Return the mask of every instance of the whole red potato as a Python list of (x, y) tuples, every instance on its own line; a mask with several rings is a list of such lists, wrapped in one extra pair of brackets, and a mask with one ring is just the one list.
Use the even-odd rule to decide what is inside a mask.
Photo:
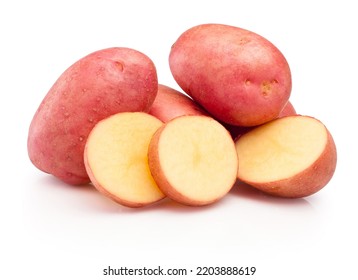
[(292, 84), (291, 73), (287, 60), (277, 47), (265, 38), (253, 32), (238, 27), (220, 24), (203, 24), (191, 28), (181, 34), (172, 47), (169, 57), (170, 68), (174, 78), (182, 89), (217, 119), (226, 123), (238, 126), (255, 126), (276, 119), (290, 97)]
[(42, 101), (31, 122), (28, 134), (28, 154), (31, 161), (38, 169), (51, 174), (69, 184), (77, 185), (86, 183), (90, 181), (84, 165), (84, 149), (87, 138), (93, 127), (101, 120), (113, 114), (121, 112), (148, 111), (157, 94), (158, 84), (156, 69), (151, 59), (144, 54), (133, 49), (116, 47), (96, 51), (82, 58), (69, 67), (56, 81)]

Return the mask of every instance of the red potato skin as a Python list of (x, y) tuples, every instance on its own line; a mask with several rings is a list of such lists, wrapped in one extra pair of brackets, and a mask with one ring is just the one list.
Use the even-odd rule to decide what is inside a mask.
[(287, 103), (280, 113), (278, 117), (279, 118), (285, 117), (288, 116), (292, 116), (297, 115), (297, 113), (294, 107), (290, 101), (287, 102)]
[[(248, 132), (257, 126), (252, 127), (248, 127), (236, 126), (227, 124), (223, 124), (230, 133), (233, 139), (235, 140), (242, 135)], [(297, 115), (296, 111), (294, 107), (290, 101), (289, 100), (277, 118), (281, 118), (287, 116), (292, 116)]]
[(202, 24), (189, 29), (182, 34), (173, 45), (169, 57), (170, 68), (174, 78), (180, 87), (190, 96), (218, 120), (236, 126), (254, 126), (276, 119), (290, 97), (292, 85), (290, 68), (283, 54), (270, 42), (258, 34), (237, 27), (219, 24)]
[(165, 123), (174, 118), (185, 115), (209, 115), (203, 108), (190, 98), (182, 93), (172, 88), (165, 85), (159, 84), (158, 87), (158, 92), (156, 97), (148, 113), (156, 117)]
[(38, 169), (51, 174), (69, 184), (76, 185), (84, 184), (90, 181), (85, 168), (83, 156), (86, 140), (88, 135), (97, 122), (115, 113), (126, 111), (148, 111), (156, 96), (158, 85), (156, 69), (152, 61), (144, 54), (132, 49), (115, 47), (94, 52), (81, 59), (68, 68), (58, 79), (51, 88), (35, 113), (29, 128), (27, 147), (30, 160)]

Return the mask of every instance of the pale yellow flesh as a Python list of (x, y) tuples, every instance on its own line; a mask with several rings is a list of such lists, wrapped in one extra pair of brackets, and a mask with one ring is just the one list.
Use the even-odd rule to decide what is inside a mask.
[(90, 135), (87, 145), (87, 159), (95, 180), (98, 185), (116, 198), (129, 202), (138, 203), (148, 203), (156, 201), (164, 196), (157, 186), (151, 175), (148, 165), (147, 151), (152, 136), (155, 132), (163, 123), (159, 120), (145, 113), (122, 113), (113, 116), (97, 125)]
[(238, 162), (234, 144), (228, 132), (217, 122), (210, 118), (206, 117), (191, 116), (178, 118), (165, 128), (162, 133), (159, 142), (159, 157), (161, 167), (170, 185), (180, 194), (194, 201), (212, 201), (220, 198), (228, 192), (234, 183), (237, 174)]
[(253, 130), (239, 138), (236, 143), (236, 147), (240, 163), (238, 177), (243, 180), (260, 183), (261, 182), (272, 182), (292, 177), (301, 172), (310, 166), (317, 160), (324, 150), (327, 143), (328, 136), (326, 129), (322, 123), (311, 117), (299, 116), (293, 116), (280, 119), (273, 121)]

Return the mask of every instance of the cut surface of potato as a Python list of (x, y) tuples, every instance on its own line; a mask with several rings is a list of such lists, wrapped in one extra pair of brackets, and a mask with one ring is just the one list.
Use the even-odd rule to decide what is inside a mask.
[(133, 207), (138, 207), (147, 205), (155, 202), (165, 197), (156, 184), (151, 175), (148, 165), (147, 151), (150, 140), (155, 131), (162, 125), (162, 122), (156, 118), (148, 114), (139, 112), (129, 112), (114, 115), (98, 123), (90, 133), (85, 149), (85, 162), (87, 171), (92, 182), (97, 189), (104, 194), (115, 201), (126, 206)]
[(289, 116), (269, 122), (252, 130), (239, 138), (236, 142), (236, 147), (240, 163), (238, 174), (239, 179), (260, 189), (271, 194), (287, 197), (300, 197), (307, 196), (316, 192), (328, 183), (333, 175), (336, 164), (336, 148), (332, 137), (327, 129), (321, 122), (314, 118), (305, 116)]
[(210, 117), (202, 116), (181, 116), (172, 120), (167, 123), (156, 132), (150, 144), (149, 151), (149, 164), (152, 175), (160, 188), (167, 196), (180, 203), (195, 206), (210, 204), (222, 198), (232, 187), (236, 179), (238, 165), (238, 161), (234, 143), (226, 129), (218, 122)]

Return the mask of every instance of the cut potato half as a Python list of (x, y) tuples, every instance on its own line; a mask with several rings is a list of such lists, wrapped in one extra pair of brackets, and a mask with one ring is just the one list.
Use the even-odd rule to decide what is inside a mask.
[(238, 168), (238, 160), (233, 140), (227, 130), (218, 122), (211, 117), (203, 116), (182, 116), (171, 120), (159, 129), (152, 138), (149, 148), (149, 166), (152, 174), (160, 189), (170, 198), (180, 203), (193, 206), (207, 205), (216, 201), (223, 197), (231, 188), (235, 182)]
[(149, 170), (147, 154), (149, 144), (153, 134), (163, 124), (160, 120), (146, 113), (136, 112), (127, 112), (113, 115), (101, 121), (94, 127), (89, 136), (85, 148), (85, 166), (93, 185), (102, 193), (113, 200), (123, 205), (130, 207), (139, 207), (151, 204), (164, 198), (165, 196), (157, 186)]
[(254, 129), (239, 138), (236, 142), (236, 146), (238, 157), (240, 161), (240, 167), (238, 173), (238, 178), (243, 181), (267, 193), (278, 196), (295, 198), (308, 196), (318, 191), (326, 185), (332, 177), (335, 170), (337, 158), (335, 143), (331, 135), (323, 123), (313, 117), (303, 116), (289, 116), (269, 122)]

